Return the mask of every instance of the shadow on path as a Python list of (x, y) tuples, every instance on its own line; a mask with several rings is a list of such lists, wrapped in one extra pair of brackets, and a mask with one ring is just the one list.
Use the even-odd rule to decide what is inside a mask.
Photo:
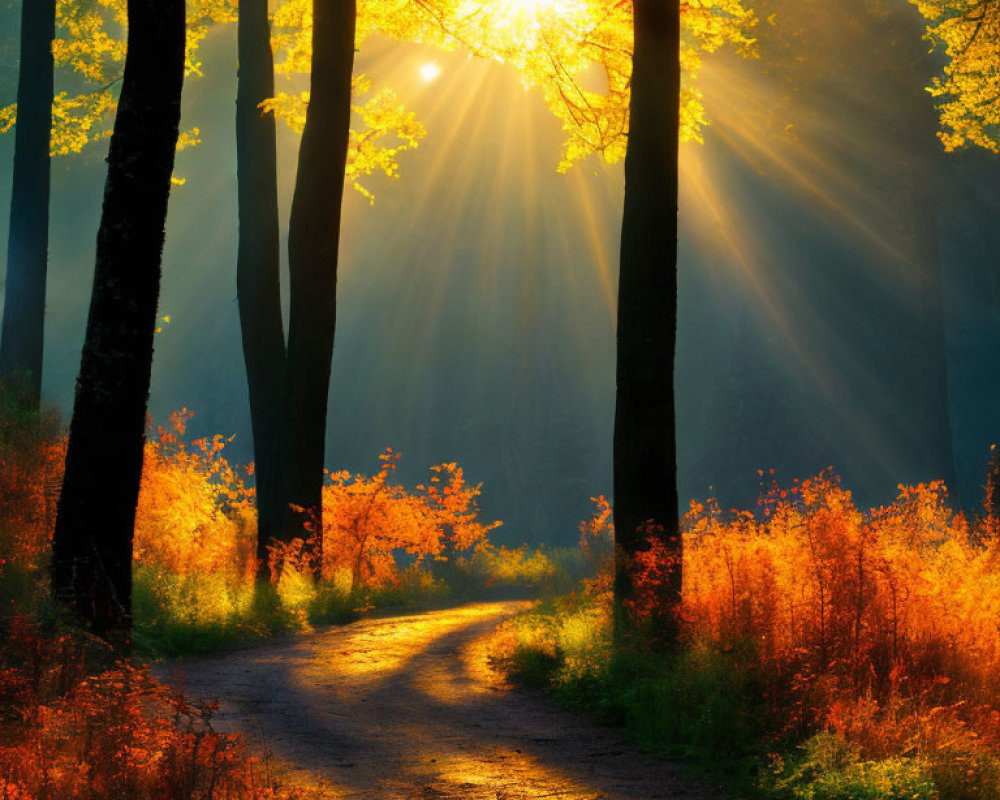
[(219, 729), (244, 731), (258, 744), (265, 743), (292, 782), (324, 788), (329, 797), (371, 800), (520, 800), (530, 798), (557, 798), (561, 800), (655, 800), (659, 798), (719, 799), (722, 795), (681, 779), (672, 764), (638, 754), (615, 730), (597, 727), (529, 692), (511, 691), (489, 670), (479, 642), (502, 621), (525, 606), (521, 601), (476, 604), (419, 614), (365, 620), (346, 626), (208, 659), (157, 665), (156, 676), (195, 697), (220, 700)]

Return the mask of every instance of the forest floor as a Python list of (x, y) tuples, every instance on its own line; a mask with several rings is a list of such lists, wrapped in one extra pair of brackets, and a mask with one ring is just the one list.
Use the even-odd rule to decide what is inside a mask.
[(374, 618), (204, 659), (165, 662), (154, 667), (156, 676), (195, 698), (220, 700), (221, 706), (215, 718), (217, 730), (244, 732), (257, 748), (268, 747), (276, 771), (287, 784), (320, 789), (323, 797), (351, 800), (526, 800), (533, 797), (561, 800), (653, 800), (660, 798), (719, 800), (723, 794), (681, 776), (676, 765), (639, 753), (617, 730), (595, 726), (574, 714), (559, 709), (539, 693), (512, 689), (488, 666), (484, 641), (499, 622), (525, 607), (521, 602), (481, 603), (423, 613)]

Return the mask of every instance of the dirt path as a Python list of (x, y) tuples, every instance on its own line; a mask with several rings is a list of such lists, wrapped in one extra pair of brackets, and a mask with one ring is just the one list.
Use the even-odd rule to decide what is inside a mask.
[(287, 778), (298, 784), (324, 787), (330, 797), (361, 800), (524, 800), (531, 797), (564, 800), (653, 800), (658, 797), (715, 800), (721, 796), (683, 782), (669, 764), (637, 754), (616, 731), (591, 726), (576, 716), (558, 710), (539, 695), (507, 690), (486, 665), (480, 640), (523, 603), (478, 604), (414, 615), (364, 620), (351, 625), (207, 659), (158, 665), (156, 675), (195, 697), (220, 700), (219, 729), (244, 731), (258, 743), (265, 741)]

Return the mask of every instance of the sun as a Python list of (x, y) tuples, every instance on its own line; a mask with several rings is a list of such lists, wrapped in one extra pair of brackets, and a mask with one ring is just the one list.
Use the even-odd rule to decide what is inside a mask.
[(430, 83), (436, 80), (441, 75), (442, 71), (441, 67), (434, 61), (431, 61), (421, 65), (418, 69), (420, 76), (425, 83)]

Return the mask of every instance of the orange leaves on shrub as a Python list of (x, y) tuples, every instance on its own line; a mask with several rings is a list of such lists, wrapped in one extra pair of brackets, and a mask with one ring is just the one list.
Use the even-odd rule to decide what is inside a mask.
[(180, 695), (156, 682), (145, 669), (121, 664), (94, 677), (83, 678), (82, 655), (69, 639), (50, 640), (38, 637), (25, 619), (14, 619), (15, 630), (0, 653), (1, 661), (9, 665), (31, 654), (28, 660), (0, 671), (0, 689), (5, 693), (5, 708), (17, 711), (13, 719), (5, 720), (4, 736), (0, 740), (0, 797), (39, 800), (81, 800), (93, 798), (142, 798), (146, 800), (259, 800), (298, 797), (293, 793), (277, 791), (237, 736), (217, 733), (212, 726), (213, 705), (190, 704)]
[(254, 574), (256, 527), (252, 503), (253, 491), (246, 486), (244, 475), (228, 462), (223, 453), (227, 440), (221, 436), (197, 439), (189, 444), (185, 441), (186, 424), (193, 414), (183, 409), (171, 415), (171, 427), (158, 429), (157, 435), (147, 442), (144, 455), (144, 467), (135, 528), (134, 559), (140, 565), (148, 564), (181, 575), (222, 572), (248, 578)]
[(484, 523), (479, 520), (478, 498), (481, 493), (481, 483), (473, 486), (466, 485), (462, 468), (452, 462), (431, 467), (431, 477), (427, 486), (417, 486), (417, 490), (423, 493), (424, 502), (431, 511), (447, 548), (454, 552), (470, 549), (484, 542), (489, 532), (502, 524), (498, 521)]
[[(858, 745), (867, 759), (908, 752), (934, 753), (935, 763), (950, 763), (951, 753), (995, 752), (1000, 746), (1000, 543), (991, 531), (998, 527), (991, 509), (973, 525), (946, 505), (946, 489), (941, 482), (902, 487), (892, 504), (862, 513), (831, 471), (783, 489), (761, 471), (764, 492), (757, 510), (722, 513), (715, 501), (694, 502), (683, 519), (683, 578), (682, 631), (695, 652), (709, 648), (752, 676), (777, 727), (774, 734), (807, 733), (823, 726)], [(658, 594), (670, 572), (672, 554), (653, 530), (648, 547), (632, 559), (638, 591), (629, 608), (640, 615), (658, 607)], [(599, 497), (593, 518), (581, 524), (581, 547), (588, 560), (611, 540), (610, 507)], [(587, 583), (587, 594), (609, 604), (611, 561), (602, 559), (603, 576)]]
[[(66, 439), (54, 435), (46, 436), (46, 431), (37, 427), (25, 428), (21, 425), (0, 420), (0, 561), (28, 570), (37, 570), (49, 545), (54, 524), (66, 450)], [(54, 427), (49, 420), (43, 427)]]
[(610, 603), (612, 595), (612, 584), (614, 564), (614, 528), (611, 505), (604, 495), (590, 498), (595, 507), (593, 514), (578, 525), (581, 535), (579, 546), (591, 577), (584, 579), (585, 591), (591, 596), (603, 603)]
[(395, 553), (402, 552), (417, 560), (445, 557), (447, 553), (467, 550), (484, 541), (489, 531), (499, 526), (500, 522), (486, 523), (479, 520), (478, 498), (482, 486), (465, 484), (462, 468), (452, 463), (432, 467), (430, 481), (411, 492), (389, 481), (400, 456), (390, 448), (380, 456), (381, 470), (371, 478), (345, 471), (333, 473), (323, 493), (323, 575), (329, 580), (339, 573), (350, 574), (353, 585), (376, 586), (394, 583), (397, 574)]
[(774, 486), (761, 503), (766, 513), (737, 512), (723, 516), (711, 505), (693, 504), (684, 521), (684, 614), (690, 636), (755, 660), (770, 684), (769, 695), (787, 717), (791, 708), (790, 724), (829, 724), (837, 729), (881, 729), (881, 736), (902, 736), (899, 725), (915, 725), (911, 715), (966, 700), (967, 706), (956, 713), (970, 721), (973, 707), (995, 707), (1000, 676), (1000, 570), (1000, 546), (990, 540), (979, 546), (964, 517), (947, 508), (945, 487), (939, 482), (901, 488), (894, 503), (862, 515), (836, 477), (828, 471), (783, 493)]
[(626, 611), (634, 621), (645, 626), (650, 625), (658, 626), (660, 622), (668, 620), (662, 615), (675, 615), (677, 604), (663, 601), (671, 592), (671, 584), (681, 556), (665, 537), (663, 526), (647, 523), (641, 531), (645, 546), (630, 555), (628, 568), (634, 593), (623, 604)]

